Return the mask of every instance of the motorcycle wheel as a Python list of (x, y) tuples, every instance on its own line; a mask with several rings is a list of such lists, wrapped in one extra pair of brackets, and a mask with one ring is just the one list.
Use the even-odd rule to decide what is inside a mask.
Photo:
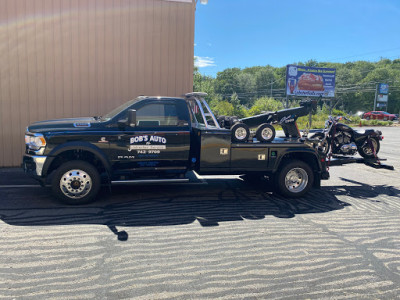
[(330, 144), (328, 140), (326, 138), (325, 140), (325, 135), (322, 133), (316, 133), (309, 138), (311, 139), (317, 139), (321, 140), (321, 141), (318, 146), (318, 150), (326, 155), (329, 153), (330, 148)]
[[(373, 152), (369, 143), (368, 144), (368, 140), (364, 140), (366, 141), (359, 147), (358, 146), (358, 151), (361, 156), (368, 159), (372, 159), (375, 158), (374, 152)], [(380, 149), (380, 143), (378, 139), (376, 138), (370, 138), (372, 145), (375, 151), (376, 156), (377, 155)]]

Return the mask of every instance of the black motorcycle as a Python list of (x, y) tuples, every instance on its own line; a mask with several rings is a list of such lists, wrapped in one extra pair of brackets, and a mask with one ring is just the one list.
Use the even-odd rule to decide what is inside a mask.
[(321, 152), (327, 154), (331, 151), (332, 154), (339, 155), (354, 155), (357, 151), (362, 157), (370, 159), (376, 158), (376, 156), (380, 148), (380, 142), (382, 139), (382, 132), (378, 130), (368, 129), (364, 131), (359, 131), (353, 130), (350, 126), (338, 122), (343, 119), (348, 120), (346, 117), (332, 117), (331, 115), (325, 123), (325, 127), (322, 131), (314, 133), (310, 138), (320, 140), (318, 147)]

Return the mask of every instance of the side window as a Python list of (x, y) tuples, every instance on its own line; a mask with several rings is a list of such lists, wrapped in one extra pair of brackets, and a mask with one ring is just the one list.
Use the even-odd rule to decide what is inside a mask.
[(176, 105), (174, 104), (156, 103), (152, 103), (154, 104), (149, 104), (142, 107), (137, 110), (136, 115), (136, 125), (139, 127), (147, 127), (170, 126), (181, 126), (181, 123), (178, 117)]

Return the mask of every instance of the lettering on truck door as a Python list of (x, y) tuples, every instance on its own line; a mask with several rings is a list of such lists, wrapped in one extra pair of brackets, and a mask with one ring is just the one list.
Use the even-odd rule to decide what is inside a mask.
[(123, 146), (118, 148), (117, 157), (119, 168), (124, 169), (147, 170), (162, 170), (186, 168), (188, 163), (190, 143), (190, 129), (188, 121), (180, 118), (179, 107), (174, 101), (163, 100), (146, 101), (136, 108), (136, 126), (127, 128), (121, 135), (120, 142)]

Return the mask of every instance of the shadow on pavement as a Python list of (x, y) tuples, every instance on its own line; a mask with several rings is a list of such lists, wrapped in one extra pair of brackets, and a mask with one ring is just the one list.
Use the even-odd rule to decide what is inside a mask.
[(375, 198), (384, 195), (400, 198), (400, 190), (392, 186), (386, 185), (373, 185), (367, 184), (353, 180), (340, 177), (341, 180), (347, 183), (354, 184), (353, 186), (346, 185), (340, 186), (335, 186), (332, 192), (336, 195), (347, 195), (347, 196), (359, 199), (368, 199), (375, 202), (379, 202), (379, 200), (372, 199), (370, 198)]
[(208, 179), (206, 184), (183, 185), (131, 186), (113, 187), (113, 194), (109, 193), (107, 189), (103, 189), (99, 198), (95, 203), (82, 206), (69, 206), (55, 202), (52, 197), (49, 189), (36, 188), (32, 189), (6, 189), (2, 191), (2, 200), (0, 204), (0, 219), (8, 224), (18, 226), (43, 226), (89, 224), (106, 225), (122, 241), (128, 239), (128, 234), (124, 231), (118, 231), (117, 226), (131, 227), (138, 226), (163, 226), (189, 224), (197, 220), (202, 227), (218, 226), (220, 222), (229, 221), (256, 220), (263, 219), (267, 216), (274, 216), (278, 218), (291, 218), (299, 214), (325, 213), (341, 209), (351, 204), (338, 200), (337, 196), (346, 196), (358, 199), (366, 199), (376, 202), (380, 201), (378, 196), (383, 195), (400, 197), (400, 190), (390, 186), (371, 186), (352, 180), (341, 178), (344, 182), (354, 185), (328, 186), (313, 190), (305, 197), (298, 199), (288, 199), (271, 193), (271, 188), (262, 182), (250, 184), (239, 179)]
[(203, 227), (212, 226), (218, 226), (220, 222), (229, 221), (241, 221), (245, 219), (258, 220), (270, 216), (281, 218), (291, 218), (298, 214), (323, 213), (341, 209), (349, 204), (338, 200), (330, 189), (313, 190), (307, 197), (296, 199), (288, 199), (270, 193), (270, 189), (261, 182), (257, 184), (249, 184), (239, 179), (208, 179), (206, 184), (183, 185), (145, 186), (134, 186), (114, 187), (112, 195), (104, 188), (97, 202), (82, 206), (69, 206), (57, 203), (52, 197), (49, 189), (36, 188), (32, 189), (6, 189), (0, 204), (0, 219), (8, 224), (18, 226), (43, 226), (85, 224), (94, 224), (105, 225), (122, 240), (128, 239), (127, 232), (119, 232), (116, 226), (161, 226), (189, 224), (197, 220)]

